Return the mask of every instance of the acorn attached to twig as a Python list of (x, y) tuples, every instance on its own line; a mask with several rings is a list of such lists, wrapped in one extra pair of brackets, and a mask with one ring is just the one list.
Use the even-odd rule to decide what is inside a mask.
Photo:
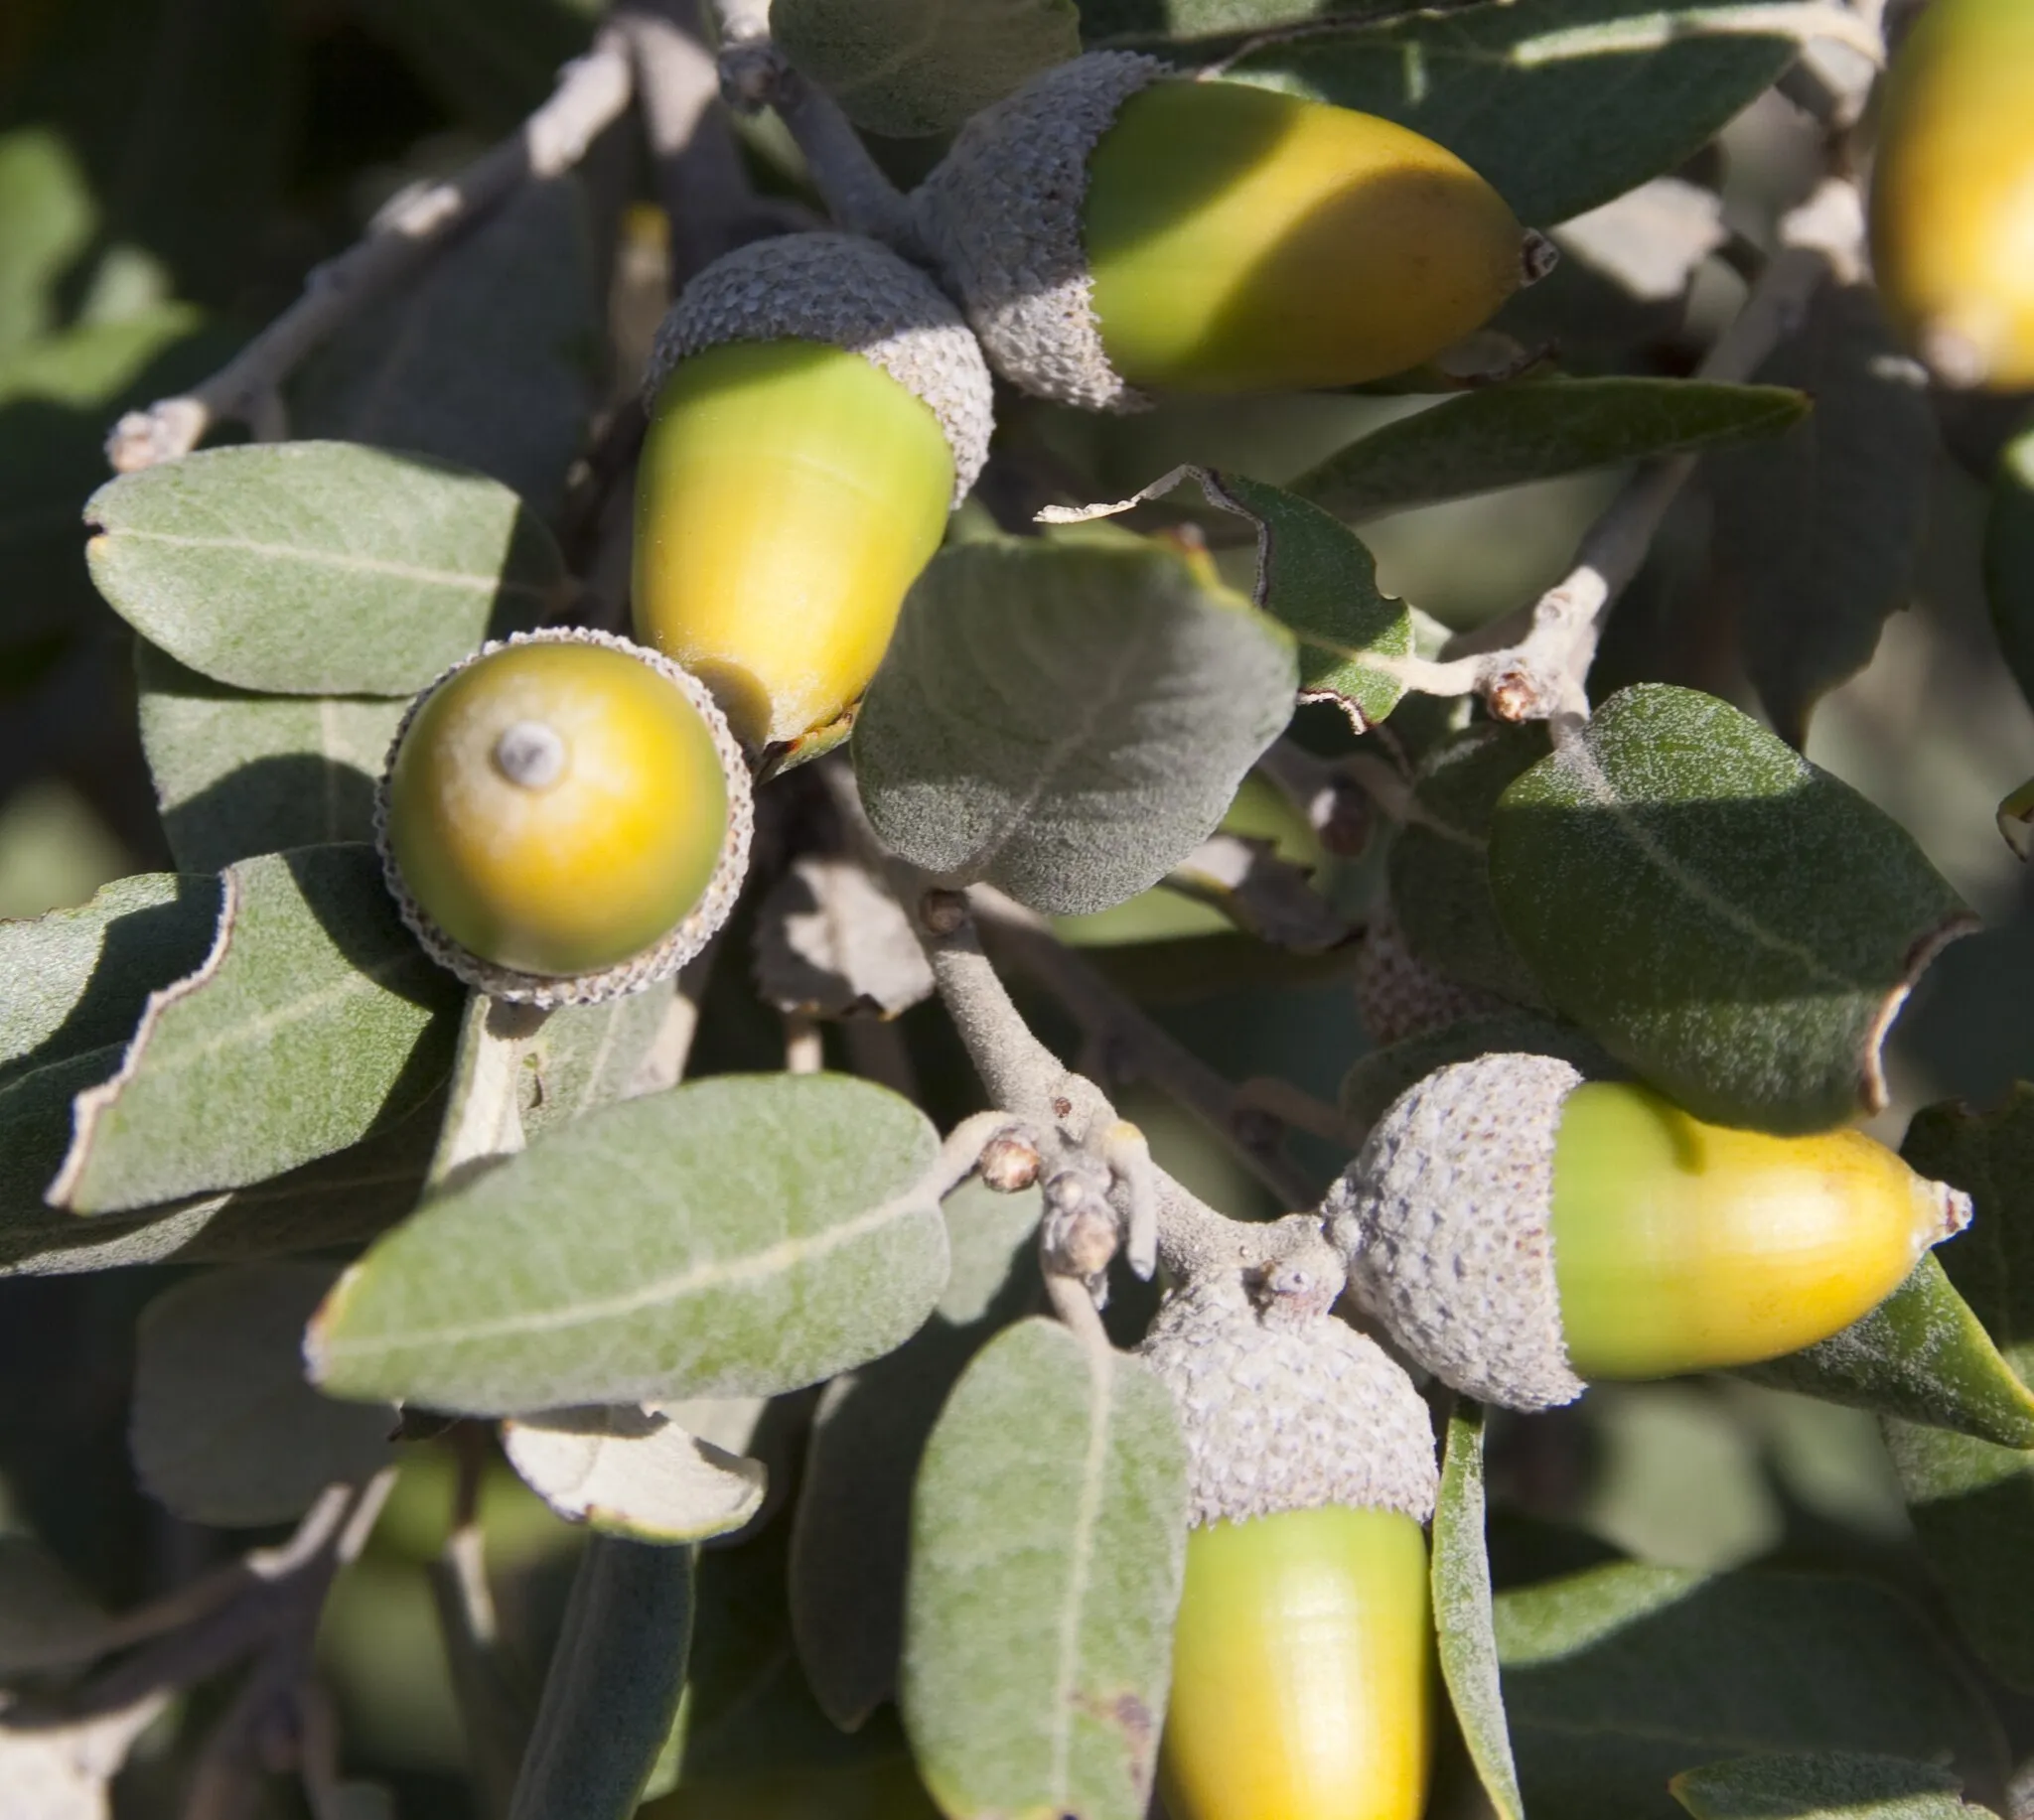
[(1099, 51), (1054, 69), (972, 120), (914, 198), (919, 230), (960, 296), (994, 368), (1023, 389), (1084, 408), (1135, 409), (1145, 388), (1219, 392), (1350, 385), (1416, 365), (1482, 326), (1517, 288), (1548, 269), (1551, 244), (1522, 228), (1500, 196), (1461, 159), (1413, 131), (1378, 117), (1233, 81), (1183, 79), (1153, 57)]
[(1425, 1536), (1436, 1493), (1435, 1450), (1427, 1408), (1403, 1372), (1374, 1343), (1326, 1312), (1342, 1284), (1338, 1260), (1322, 1245), (1318, 1258), (1276, 1265), (1246, 1292), (1239, 1278), (1202, 1280), (1172, 1295), (1140, 1349), (1173, 1390), (1190, 1453), (1191, 1525), (1158, 1779), (1168, 1812), (1177, 1820), (1413, 1820), (1424, 1808), (1433, 1719), (1433, 1639)]
[(845, 233), (808, 232), (756, 242), (715, 261), (688, 284), (661, 326), (645, 387), (652, 417), (638, 480), (633, 605), (636, 635), (700, 676), (751, 749), (796, 741), (835, 722), (859, 697), (886, 651), (906, 592), (942, 542), (948, 512), (965, 496), (984, 462), (991, 428), (991, 380), (978, 346), (951, 303), (922, 272), (875, 242)]
[(1924, 1251), (1967, 1225), (1971, 1204), (1962, 1192), (1917, 1176), (1894, 1152), (1851, 1129), (1791, 1138), (1706, 1124), (1638, 1083), (1587, 1080), (1569, 1063), (1546, 1055), (1502, 1053), (1438, 1069), (1394, 1100), (1323, 1206), (1331, 1238), (1349, 1260), (1351, 1291), (1410, 1355), (1452, 1386), (1491, 1403), (1532, 1410), (1572, 1401), (1591, 1379), (1654, 1377), (1739, 1365), (1784, 1355), (1840, 1331), (1900, 1287)]
[(667, 659), (607, 633), (555, 629), (489, 644), (439, 677), (416, 698), (397, 732), (377, 796), (376, 832), (385, 874), (405, 920), (439, 964), (494, 998), (547, 1007), (616, 997), (667, 976), (700, 949), (730, 911), (746, 869), (752, 819), (749, 770), (720, 711), (704, 687)]
[(1871, 250), (1880, 292), (1897, 326), (1936, 375), (1948, 385), (2008, 390), (2034, 386), (2034, 8), (2024, 0), (1934, 0), (1913, 23), (1886, 79), (1871, 198)]

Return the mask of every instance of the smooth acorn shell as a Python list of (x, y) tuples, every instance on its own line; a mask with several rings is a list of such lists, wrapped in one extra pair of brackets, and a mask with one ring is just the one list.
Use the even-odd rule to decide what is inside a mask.
[(1641, 1378), (1748, 1363), (1789, 1353), (1833, 1334), (1876, 1307), (1906, 1279), (1924, 1250), (1946, 1235), (1942, 1189), (1916, 1175), (1895, 1153), (1855, 1130), (1792, 1139), (1702, 1123), (1647, 1087), (1598, 1081), (1579, 1086), (1565, 1099), (1555, 1140), (1551, 1223), (1553, 1258), (1567, 1357), (1582, 1379)]
[(1417, 1820), (1424, 1806), (1433, 1719), (1433, 1646), (1425, 1541), (1420, 1525), (1401, 1511), (1324, 1505), (1199, 1527), (1189, 1536), (1183, 1596), (1175, 1627), (1174, 1677), (1160, 1758), (1160, 1788), (1172, 1820)]
[(1083, 224), (1095, 314), (1111, 365), (1134, 387), (1210, 391), (1323, 387), (1360, 382), (1414, 366), (1483, 325), (1522, 282), (1524, 231), (1501, 197), (1463, 161), (1430, 140), (1388, 120), (1238, 83), (1160, 80), (1127, 97), (1090, 155)]
[(887, 648), (905, 594), (940, 545), (956, 478), (953, 453), (931, 406), (859, 353), (811, 341), (725, 342), (681, 358), (656, 393), (638, 483), (634, 599), (636, 635), (695, 673), (713, 691), (739, 737), (756, 750), (826, 726), (862, 693)]
[(610, 644), (556, 638), (512, 643), (484, 653), (453, 672), (422, 699), (398, 738), (385, 786), (383, 836), (401, 885), (439, 932), (491, 966), (535, 976), (575, 976), (612, 968), (657, 945), (702, 902), (721, 865), (730, 818), (730, 790), (714, 729), (691, 699), (656, 667)]
[(1872, 189), (1871, 243), (1876, 277), (1889, 312), (1917, 351), (1949, 383), (2009, 390), (2034, 385), (2034, 8), (2024, 0), (1935, 0), (1912, 27), (1887, 79)]

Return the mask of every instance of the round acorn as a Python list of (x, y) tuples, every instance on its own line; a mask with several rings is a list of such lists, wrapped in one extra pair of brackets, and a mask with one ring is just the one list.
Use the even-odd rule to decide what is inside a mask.
[(871, 240), (828, 231), (756, 241), (714, 262), (688, 284), (660, 328), (645, 390), (652, 416), (639, 472), (633, 589), (635, 634), (702, 678), (751, 749), (798, 740), (835, 722), (862, 692), (886, 650), (906, 592), (942, 542), (948, 513), (964, 497), (984, 462), (991, 425), (991, 380), (979, 348), (951, 303), (922, 272)]
[(1749, 1363), (1793, 1352), (1845, 1329), (1900, 1287), (1924, 1251), (1968, 1224), (1968, 1196), (1917, 1175), (1894, 1153), (1854, 1130), (1792, 1138), (1705, 1124), (1638, 1083), (1588, 1080), (1565, 1060), (1508, 1052), (1441, 1068), (1398, 1096), (1325, 1204), (1331, 1238), (1350, 1260), (1350, 1290), (1410, 1355), (1452, 1386), (1492, 1403), (1532, 1410), (1572, 1401), (1591, 1379), (1655, 1377)]
[(666, 976), (697, 952), (730, 911), (746, 867), (752, 819), (749, 770), (718, 707), (698, 681), (658, 654), (599, 631), (561, 628), (491, 643), (442, 675), (416, 698), (396, 734), (376, 800), (376, 832), (386, 878), (405, 920), (437, 961), (494, 998), (545, 1006), (610, 999)]
[(1189, 1450), (1192, 1509), (1183, 1593), (1175, 1625), (1172, 1687), (1160, 1754), (1159, 1786), (1172, 1820), (1417, 1820), (1424, 1808), (1433, 1723), (1433, 1637), (1424, 1528), (1436, 1498), (1435, 1451), (1427, 1408), (1403, 1372), (1372, 1341), (1326, 1313), (1342, 1284), (1338, 1263), (1326, 1249), (1312, 1269), (1288, 1262), (1246, 1294), (1237, 1278), (1200, 1280), (1167, 1300), (1140, 1350), (1172, 1388)]
[(2034, 386), (2034, 115), (2028, 106), (2034, 74), (2034, 9), (2024, 0), (1932, 0), (1903, 41), (1886, 80), (1871, 199), (1871, 249), (1880, 292), (1895, 323), (1938, 377), (1950, 385), (2010, 390)]
[(1550, 244), (1522, 228), (1498, 194), (1455, 155), (1408, 129), (1377, 117), (1235, 82), (1186, 80), (1149, 56), (1099, 51), (1056, 68), (970, 121), (914, 199), (920, 231), (961, 296), (994, 368), (1024, 390), (1089, 409), (1137, 409), (1144, 389), (1222, 392), (1348, 385), (1413, 367), (1482, 326), (1514, 291), (1548, 268)]

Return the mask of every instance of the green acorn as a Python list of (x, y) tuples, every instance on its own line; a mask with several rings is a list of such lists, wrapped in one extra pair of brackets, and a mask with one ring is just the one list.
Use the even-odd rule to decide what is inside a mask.
[(1190, 1453), (1191, 1523), (1158, 1780), (1172, 1820), (1417, 1820), (1424, 1808), (1434, 1717), (1433, 1638), (1424, 1530), (1436, 1497), (1436, 1460), (1428, 1410), (1406, 1376), (1376, 1344), (1325, 1312), (1342, 1285), (1335, 1258), (1324, 1249), (1315, 1267), (1288, 1261), (1246, 1292), (1235, 1277), (1202, 1281), (1168, 1298), (1140, 1350), (1173, 1390)]
[(752, 819), (749, 770), (718, 708), (699, 682), (657, 654), (601, 631), (563, 629), (522, 634), (483, 647), (422, 690), (398, 728), (376, 798), (376, 834), (386, 879), (404, 919), (434, 958), (470, 985), (499, 999), (547, 1007), (611, 999), (667, 976), (700, 949), (729, 913), (745, 875)]
[(1453, 153), (1390, 121), (1240, 83), (1184, 79), (1151, 57), (1100, 51), (1058, 67), (972, 120), (914, 198), (919, 228), (956, 290), (996, 371), (1027, 391), (1086, 408), (1125, 410), (1143, 403), (1143, 389), (1219, 392), (1348, 385), (1423, 362), (1485, 323), (1516, 288), (1546, 270), (1551, 246), (1522, 228), (1497, 193)]
[(1351, 1291), (1407, 1352), (1445, 1382), (1488, 1402), (1532, 1410), (1573, 1401), (1590, 1379), (1655, 1377), (1745, 1364), (1793, 1352), (1843, 1330), (1900, 1287), (1924, 1251), (1968, 1224), (1968, 1196), (1917, 1175), (1893, 1152), (1852, 1129), (1792, 1138), (1706, 1124), (1638, 1083), (1586, 1080), (1570, 1063), (1546, 1055), (1506, 1053), (1441, 1068), (1398, 1096), (1324, 1204), (1330, 1237), (1349, 1259)]
[(873, 241), (847, 234), (811, 231), (753, 243), (716, 261), (686, 286), (661, 328), (646, 384), (652, 419), (639, 473), (633, 593), (636, 635), (702, 678), (752, 750), (799, 740), (832, 724), (860, 695), (886, 651), (906, 592), (942, 542), (949, 510), (964, 497), (984, 462), (991, 428), (991, 381), (979, 348), (952, 305), (921, 271)]

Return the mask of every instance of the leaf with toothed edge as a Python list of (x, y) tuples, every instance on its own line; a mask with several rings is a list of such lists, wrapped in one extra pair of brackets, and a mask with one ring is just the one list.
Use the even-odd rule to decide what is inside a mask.
[(1209, 473), (1202, 484), (1212, 499), (1255, 521), (1258, 532), (1257, 604), (1290, 629), (1300, 645), (1300, 700), (1336, 702), (1359, 734), (1384, 720), (1404, 695), (1404, 685), (1388, 671), (1368, 659), (1404, 657), (1413, 651), (1413, 627), (1405, 604), (1379, 592), (1372, 553), (1354, 533), (1327, 512), (1282, 490), (1227, 471)]
[(1020, 1814), (1079, 1814), (1083, 1820), (1143, 1820), (1169, 1687), (1171, 1630), (1182, 1584), (1188, 1511), (1186, 1455), (1169, 1391), (1147, 1365), (1127, 1355), (1090, 1348), (1059, 1323), (1035, 1317), (1008, 1329), (977, 1355), (952, 1391), (925, 1453), (914, 1500), (901, 1706), (921, 1773), (945, 1814), (963, 1820)]
[[(1988, 1667), (2016, 1689), (2034, 1689), (2034, 1453), (1894, 1418), (1883, 1426), (1924, 1556), (1942, 1583), (1958, 1626)], [(1969, 1229), (1938, 1250), (1943, 1269), (2022, 1379), (2034, 1370), (2034, 1085), (2019, 1081), (1998, 1106), (1981, 1114), (1953, 1103), (1924, 1108), (1911, 1123), (1902, 1154), (1916, 1170), (1966, 1190), (1976, 1208)]]
[(1815, 399), (1815, 411), (1782, 438), (1723, 457), (1708, 468), (1719, 565), (1740, 588), (1739, 638), (1748, 674), (1777, 729), (1799, 749), (1816, 701), (1869, 663), (1888, 616), (1908, 605), (1929, 514), (1929, 483), (1939, 444), (1924, 369), (1899, 350), (1875, 292), (1866, 284), (1820, 286), (1800, 326), (1761, 365), (1760, 378), (1799, 387)]
[(1386, 718), (1404, 695), (1404, 684), (1386, 666), (1416, 649), (1412, 609), (1378, 590), (1374, 558), (1356, 534), (1327, 512), (1284, 490), (1233, 472), (1186, 465), (1170, 471), (1127, 499), (1082, 507), (1049, 507), (1038, 515), (1047, 523), (1076, 523), (1112, 516), (1193, 481), (1214, 506), (1249, 520), (1257, 532), (1257, 567), (1253, 602), (1292, 632), (1298, 644), (1301, 702), (1334, 701), (1360, 734)]
[(781, 1393), (817, 1381), (896, 1348), (934, 1308), (948, 1271), (944, 1227), (927, 1180), (940, 1146), (929, 1119), (899, 1094), (843, 1075), (721, 1076), (602, 1108), (537, 1135), (525, 1149), (462, 1183), (377, 1243), (347, 1273), (314, 1322), (306, 1345), (314, 1379), (337, 1395), (409, 1401), (478, 1414), (508, 1414), (573, 1405)]
[(1614, 694), (1579, 732), (1509, 786), (1491, 818), (1491, 886), (1504, 926), (1550, 1001), (1620, 1060), (1699, 1118), (1791, 1135), (1829, 1128), (1886, 1103), (1880, 1048), (1915, 978), (1944, 943), (1973, 928), (1974, 919), (1903, 827), (1725, 702), (1689, 689), (1648, 683)]
[(1501, 1820), (1526, 1820), (1505, 1715), (1492, 1610), (1492, 1585), (1486, 1538), (1486, 1503), (1484, 1481), (1484, 1410), (1476, 1402), (1460, 1399), (1448, 1421), (1432, 1534), (1432, 1595), (1441, 1670), (1458, 1723), (1484, 1791)]
[(52, 1204), (82, 1213), (119, 1212), (204, 1191), (244, 1187), (347, 1147), (405, 1116), (434, 1091), (447, 1070), (461, 990), (429, 961), (399, 922), (371, 847), (344, 845), (301, 849), (242, 861), (223, 872), (224, 901), (213, 949), (196, 971), (154, 993), (115, 1075), (77, 1095), (73, 1142), (48, 1195)]

